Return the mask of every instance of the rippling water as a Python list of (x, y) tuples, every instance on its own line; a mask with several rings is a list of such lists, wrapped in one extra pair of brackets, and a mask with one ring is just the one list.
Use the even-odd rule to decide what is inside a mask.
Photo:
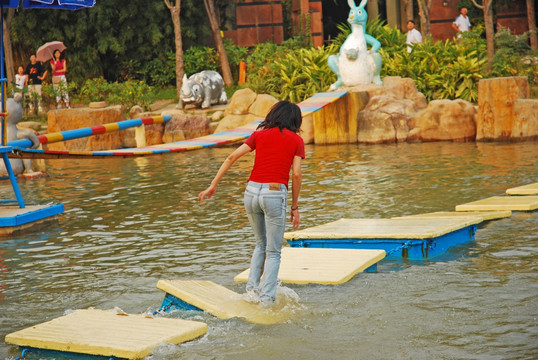
[[(91, 307), (106, 309), (118, 307), (130, 313), (154, 312), (160, 306), (164, 293), (154, 288), (159, 279), (209, 279), (241, 293), (243, 285), (232, 282), (235, 275), (247, 268), (254, 241), (242, 205), (242, 191), (254, 157), (250, 155), (238, 161), (223, 180), (214, 198), (200, 206), (195, 197), (205, 187), (232, 148), (219, 148), (141, 159), (55, 160), (48, 162), (50, 178), (18, 181), (26, 203), (62, 202), (67, 210), (58, 221), (37, 232), (0, 240), (0, 336), (61, 316), (68, 310)], [(237, 319), (221, 320), (203, 313), (176, 312), (168, 316), (202, 320), (209, 324), (207, 336), (179, 346), (161, 346), (152, 359), (533, 359), (538, 357), (538, 244), (538, 213), (515, 212), (511, 218), (490, 222), (478, 228), (476, 242), (455, 248), (435, 262), (381, 262), (376, 273), (360, 274), (351, 281), (341, 286), (289, 286), (299, 294), (303, 310), (287, 323), (269, 326), (255, 325)], [(436, 211), (450, 211), (458, 204), (504, 193), (507, 188), (538, 181), (538, 142), (509, 144), (489, 143), (427, 143), (423, 144), (308, 146), (303, 169), (304, 182), (300, 203), (303, 228), (346, 217), (382, 218)], [(11, 359), (21, 354), (19, 349), (0, 342), (0, 358)], [(1, 182), (0, 198), (13, 197), (9, 183)]]

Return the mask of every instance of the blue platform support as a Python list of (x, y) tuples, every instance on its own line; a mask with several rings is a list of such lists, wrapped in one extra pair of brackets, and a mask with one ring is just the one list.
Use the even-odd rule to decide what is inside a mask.
[[(6, 118), (6, 98), (7, 80), (5, 76), (4, 63), (4, 56), (3, 41), (0, 42), (0, 68), (1, 106), (1, 128), (0, 151), (14, 192), (16, 197), (16, 201), (20, 208), (25, 208), (25, 204), (16, 181), (16, 179), (7, 154), (12, 151), (12, 147), (5, 146), (7, 143)], [(3, 14), (4, 4), (0, 3), (0, 39), (3, 39), (3, 27), (4, 21)], [(14, 202), (14, 200), (1, 201), (4, 202)]]
[(16, 200), (3, 200), (0, 202), (17, 202), (20, 208), (25, 208), (25, 203), (20, 192), (16, 179), (7, 154), (11, 152), (12, 148), (7, 146), (0, 146), (0, 152), (2, 156), (6, 169), (16, 197)]

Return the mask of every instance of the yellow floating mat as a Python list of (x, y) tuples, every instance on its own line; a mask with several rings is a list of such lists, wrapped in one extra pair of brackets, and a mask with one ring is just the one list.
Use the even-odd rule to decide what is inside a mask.
[(482, 221), (486, 221), (509, 217), (513, 214), (510, 210), (503, 210), (501, 211), (472, 211), (450, 212), (436, 212), (421, 214), (410, 215), (401, 217), (394, 217), (394, 219), (419, 218), (433, 218), (456, 217), (465, 217), (469, 216), (474, 217), (481, 217)]
[(341, 219), (333, 222), (299, 231), (285, 233), (284, 238), (288, 240), (303, 239), (378, 239), (382, 238), (387, 239), (424, 239), (437, 237), (463, 228), (468, 226), (477, 224), (482, 221), (480, 217), (464, 217), (460, 218), (452, 217), (450, 218), (416, 218), (394, 219)]
[(508, 189), (506, 190), (506, 194), (511, 195), (538, 195), (538, 183), (531, 183), (533, 184), (529, 184), (513, 188)]
[(538, 196), (496, 196), (488, 198), (456, 206), (455, 211), (489, 211), (500, 210), (523, 211), (531, 211), (538, 208)]
[(197, 280), (159, 280), (157, 284), (157, 288), (185, 302), (209, 313), (221, 319), (227, 319), (236, 317), (243, 318), (250, 322), (260, 324), (273, 324), (285, 322), (291, 318), (294, 313), (293, 306), (286, 306), (290, 304), (276, 302), (275, 306), (269, 307), (264, 307), (259, 304), (250, 303), (244, 300), (241, 294), (237, 293), (211, 281)]
[[(335, 285), (344, 283), (348, 281), (358, 273), (363, 271), (383, 259), (386, 255), (385, 250), (341, 249), (313, 248), (298, 248), (282, 247), (281, 262), (278, 277), (283, 283), (302, 284), (314, 283), (328, 285)], [(245, 282), (248, 280), (249, 268), (241, 273), (234, 277), (234, 281)]]
[(76, 311), (68, 315), (9, 334), (5, 338), (5, 343), (42, 349), (133, 359), (139, 359), (148, 356), (153, 348), (160, 344), (165, 343), (179, 344), (194, 339), (203, 335), (207, 332), (207, 324), (199, 322), (180, 319), (156, 318), (146, 315), (130, 315), (112, 310), (85, 309)]

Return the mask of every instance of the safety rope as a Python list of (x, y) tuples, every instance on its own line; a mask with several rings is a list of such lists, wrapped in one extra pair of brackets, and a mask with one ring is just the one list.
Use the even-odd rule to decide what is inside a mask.
[(404, 249), (408, 249), (413, 243), (411, 240), (406, 242), (400, 246), (393, 249), (388, 252), (387, 252), (386, 256), (392, 255), (392, 254), (400, 251)]
[(21, 356), (19, 357), (17, 357), (13, 360), (20, 360), (24, 359), (24, 357), (27, 351), (28, 353), (29, 349), (25, 348), (27, 349), (23, 349), (22, 353), (21, 351)]

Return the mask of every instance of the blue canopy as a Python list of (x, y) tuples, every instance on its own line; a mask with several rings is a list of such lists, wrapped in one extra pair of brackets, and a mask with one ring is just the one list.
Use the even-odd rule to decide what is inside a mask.
[[(37, 8), (60, 9), (75, 10), (88, 7), (93, 7), (95, 3), (95, 0), (22, 0), (23, 8)], [(11, 8), (18, 8), (20, 0), (0, 0), (0, 5)]]

